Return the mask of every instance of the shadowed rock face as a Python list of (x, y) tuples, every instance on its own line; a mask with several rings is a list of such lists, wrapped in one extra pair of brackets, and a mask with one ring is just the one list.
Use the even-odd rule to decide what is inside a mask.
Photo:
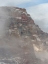
[[(48, 34), (43, 32), (38, 26), (38, 25), (35, 24), (33, 20), (27, 12), (26, 9), (15, 7), (0, 7), (0, 64), (47, 64), (47, 60), (45, 59), (48, 59), (48, 58), (45, 57), (45, 55), (47, 56), (46, 54), (48, 50), (48, 41), (46, 40), (48, 40), (47, 36), (48, 38)], [(45, 52), (45, 54), (43, 53)]]

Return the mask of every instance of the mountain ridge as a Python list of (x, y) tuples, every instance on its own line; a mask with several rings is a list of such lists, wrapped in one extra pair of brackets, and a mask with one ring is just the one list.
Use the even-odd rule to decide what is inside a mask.
[[(4, 35), (4, 36), (1, 40), (0, 38), (1, 43), (0, 41), (0, 48), (1, 46), (4, 47), (0, 49), (2, 51), (2, 50), (6, 51), (3, 53), (5, 56), (6, 57), (10, 56), (9, 57), (9, 60), (11, 56), (11, 61), (10, 62), (14, 59), (12, 59), (13, 56), (15, 58), (14, 63), (15, 64), (17, 63), (17, 60), (19, 64), (44, 64), (45, 61), (44, 60), (48, 59), (45, 57), (46, 55), (43, 54), (45, 53), (46, 54), (47, 51), (48, 53), (48, 33), (43, 32), (39, 27), (39, 26), (35, 24), (33, 19), (31, 18), (30, 14), (27, 13), (26, 9), (17, 7), (0, 7), (0, 37)], [(8, 52), (8, 53), (6, 56), (7, 50)], [(11, 50), (8, 50), (9, 48)], [(5, 58), (4, 61), (6, 61)], [(2, 52), (0, 52), (1, 54)], [(1, 55), (3, 56), (2, 54)]]

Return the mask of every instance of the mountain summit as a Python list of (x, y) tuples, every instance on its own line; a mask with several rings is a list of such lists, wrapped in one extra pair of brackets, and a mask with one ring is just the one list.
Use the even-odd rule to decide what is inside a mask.
[(1, 58), (0, 62), (2, 62), (6, 64), (9, 64), (7, 63), (12, 64), (45, 64), (45, 61), (47, 64), (47, 60), (45, 59), (48, 59), (47, 57), (48, 55), (47, 56), (48, 52), (48, 33), (43, 32), (39, 27), (39, 26), (35, 24), (33, 19), (31, 18), (30, 14), (27, 13), (26, 9), (17, 7), (9, 7), (5, 6), (7, 7), (0, 7), (0, 52), (1, 50), (0, 55), (0, 60)]

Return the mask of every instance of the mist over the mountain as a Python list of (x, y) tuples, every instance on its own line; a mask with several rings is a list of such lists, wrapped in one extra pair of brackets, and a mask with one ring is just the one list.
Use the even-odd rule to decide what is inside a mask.
[(35, 64), (48, 64), (48, 54), (47, 56), (48, 52), (48, 33), (43, 32), (38, 25), (33, 21), (35, 20), (31, 18), (30, 14), (27, 13), (26, 9), (17, 7), (13, 7), (3, 6), (5, 7), (0, 7), (0, 64), (4, 63), (7, 64), (32, 64), (30, 63)]

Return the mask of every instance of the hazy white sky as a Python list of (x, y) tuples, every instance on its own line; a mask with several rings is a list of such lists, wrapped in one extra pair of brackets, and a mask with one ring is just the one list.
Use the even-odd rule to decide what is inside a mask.
[(39, 25), (41, 29), (47, 32), (48, 32), (48, 0), (0, 0), (0, 6), (13, 6), (25, 8), (27, 9), (28, 13), (30, 13), (31, 17), (34, 19), (35, 23)]

